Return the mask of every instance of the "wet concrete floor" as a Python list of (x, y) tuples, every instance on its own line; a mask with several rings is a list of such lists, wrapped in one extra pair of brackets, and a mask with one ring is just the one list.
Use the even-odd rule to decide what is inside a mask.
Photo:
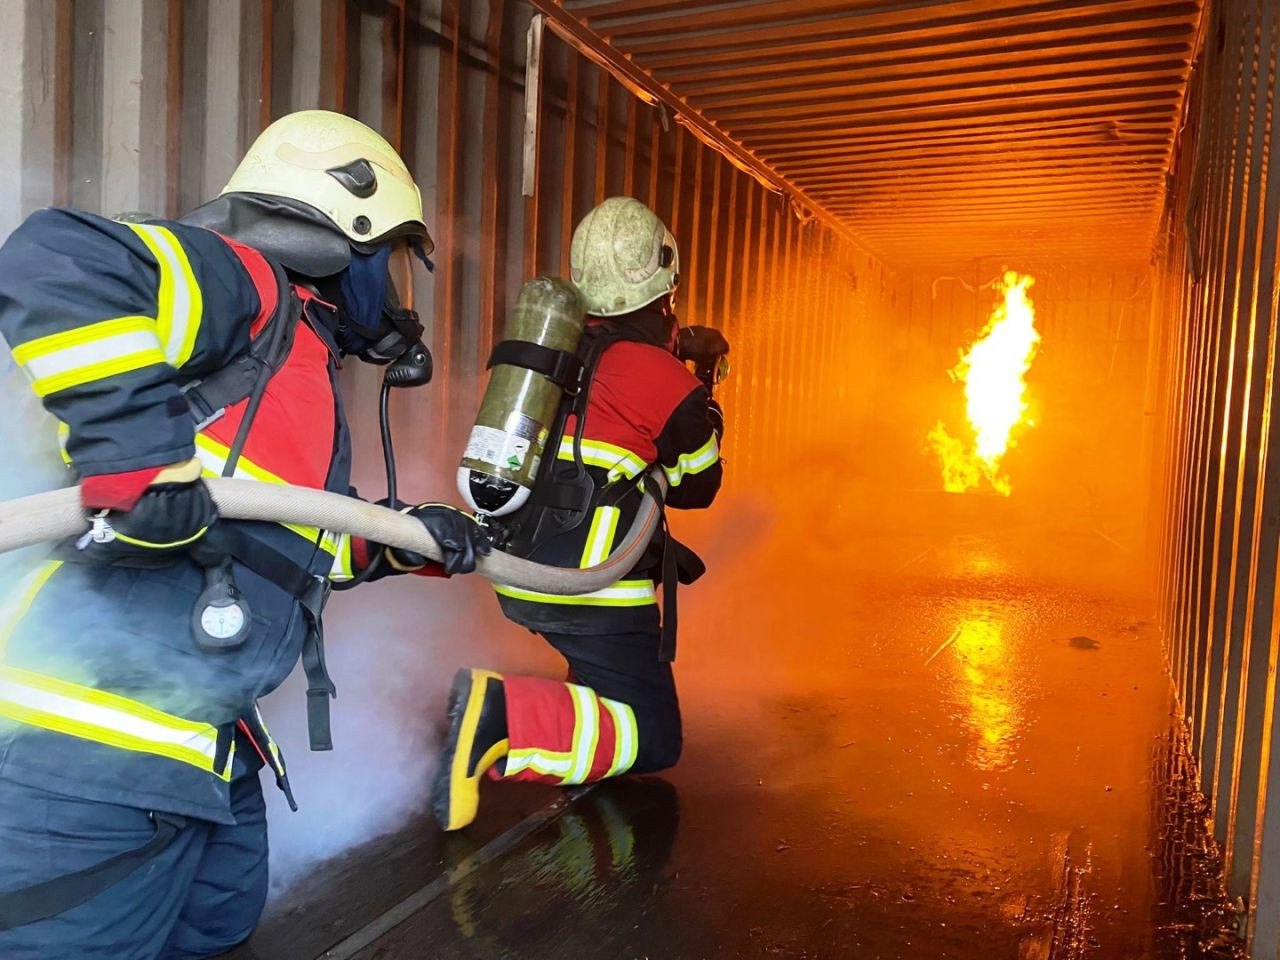
[[(612, 782), (574, 794), (514, 785), (487, 785), (476, 827), (445, 838), (425, 818), (324, 868), (272, 906), (260, 932), (233, 957), (484, 958), (1099, 958), (1230, 956), (1234, 948), (1217, 931), (1233, 919), (1215, 897), (1215, 866), (1198, 834), (1192, 777), (1173, 727), (1171, 693), (1147, 606), (1127, 584), (1135, 547), (1102, 528), (1013, 512), (1005, 501), (920, 496), (894, 506), (920, 520), (915, 534), (859, 516), (816, 536), (797, 525), (749, 533), (762, 516), (741, 504), (733, 536), (709, 519), (694, 521), (690, 540), (704, 549), (714, 573), (684, 596), (680, 673), (687, 728), (685, 757), (669, 775)], [(838, 562), (821, 572), (803, 560), (820, 552)]]

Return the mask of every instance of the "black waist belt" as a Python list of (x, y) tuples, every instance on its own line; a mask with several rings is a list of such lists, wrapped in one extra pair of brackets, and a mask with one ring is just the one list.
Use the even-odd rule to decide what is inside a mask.
[(156, 825), (154, 835), (143, 845), (110, 858), (86, 869), (57, 877), (22, 889), (0, 893), (0, 932), (53, 917), (87, 902), (126, 878), (169, 846), (187, 824), (187, 819), (174, 814), (157, 812), (150, 815)]
[(330, 702), (337, 694), (325, 661), (322, 612), (331, 590), (330, 581), (312, 573), (305, 567), (278, 551), (249, 536), (233, 524), (218, 522), (201, 542), (200, 549), (210, 549), (231, 557), (295, 598), (303, 608), (308, 621), (302, 652), (302, 664), (308, 684), (307, 695), (308, 730), (311, 751), (332, 751)]

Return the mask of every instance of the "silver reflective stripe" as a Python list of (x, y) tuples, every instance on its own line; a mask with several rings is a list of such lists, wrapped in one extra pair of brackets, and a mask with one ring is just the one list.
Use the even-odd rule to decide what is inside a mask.
[(710, 439), (701, 447), (692, 453), (680, 455), (675, 465), (670, 467), (664, 465), (663, 469), (672, 486), (678, 486), (685, 476), (693, 475), (703, 472), (718, 462), (720, 454), (717, 436), (713, 433)]
[(215, 770), (218, 734), (213, 726), (168, 714), (131, 699), (29, 671), (7, 667), (0, 669), (0, 716), (38, 727), (122, 749), (164, 756), (190, 764), (226, 779), (230, 777), (231, 759), (230, 750), (223, 770)]
[(582, 783), (586, 781), (594, 761), (594, 757), (599, 735), (599, 711), (596, 694), (589, 688), (569, 683), (568, 688), (574, 702), (576, 723), (572, 748), (573, 766), (562, 782), (567, 785)]

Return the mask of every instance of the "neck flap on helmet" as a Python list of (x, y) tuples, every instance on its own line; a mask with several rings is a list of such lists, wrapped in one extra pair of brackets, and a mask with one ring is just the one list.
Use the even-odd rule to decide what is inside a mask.
[(347, 268), (353, 252), (349, 242), (320, 211), (305, 204), (274, 196), (243, 193), (223, 194), (182, 217), (179, 221), (212, 230), (255, 249), (296, 275), (311, 278), (329, 277)]

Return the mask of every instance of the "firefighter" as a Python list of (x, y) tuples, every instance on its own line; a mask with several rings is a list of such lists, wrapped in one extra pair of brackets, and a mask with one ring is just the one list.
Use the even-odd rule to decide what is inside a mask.
[(93, 530), (32, 570), (0, 610), (0, 850), (0, 955), (7, 959), (203, 957), (223, 952), (250, 936), (267, 892), (267, 833), (259, 770), (267, 765), (292, 806), (282, 753), (266, 729), (256, 702), (282, 682), (301, 657), (308, 677), (308, 714), (313, 749), (330, 748), (327, 707), (334, 688), (325, 669), (319, 619), (328, 583), (366, 572), (467, 572), (489, 547), (471, 519), (440, 504), (411, 508), (444, 548), (446, 571), (430, 567), (422, 557), (304, 527), (220, 520), (200, 477), (221, 475), (349, 493), (350, 445), (336, 374), (342, 357), (386, 365), (427, 360), (411, 298), (412, 260), (432, 250), (417, 186), (397, 152), (370, 128), (342, 115), (308, 110), (275, 121), (253, 144), (220, 197), (179, 221), (121, 222), (65, 208), (37, 211), (0, 247), (0, 332), (46, 408), (61, 422), (66, 460), (76, 473)]
[[(568, 661), (569, 683), (466, 667), (455, 675), (448, 706), (450, 728), (431, 795), (434, 812), (446, 831), (466, 827), (477, 814), (480, 777), (573, 785), (626, 773), (658, 771), (676, 764), (682, 749), (681, 719), (671, 664), (673, 636), (664, 639), (656, 583), (662, 581), (663, 558), (680, 549), (661, 532), (635, 568), (611, 586), (587, 596), (563, 597), (498, 586), (499, 601), (507, 618), (543, 636)], [(680, 274), (676, 241), (655, 213), (632, 198), (609, 198), (586, 215), (574, 232), (571, 247), (572, 278), (587, 304), (587, 339), (607, 337), (591, 378), (580, 453), (597, 492), (589, 515), (580, 523), (531, 547), (532, 560), (562, 567), (589, 567), (608, 557), (616, 538), (629, 528), (640, 505), (642, 475), (659, 464), (669, 482), (668, 507), (692, 509), (709, 507), (721, 486), (723, 415), (707, 388), (676, 355), (680, 330), (672, 303)], [(569, 423), (558, 456), (558, 477), (575, 474), (574, 423)]]

